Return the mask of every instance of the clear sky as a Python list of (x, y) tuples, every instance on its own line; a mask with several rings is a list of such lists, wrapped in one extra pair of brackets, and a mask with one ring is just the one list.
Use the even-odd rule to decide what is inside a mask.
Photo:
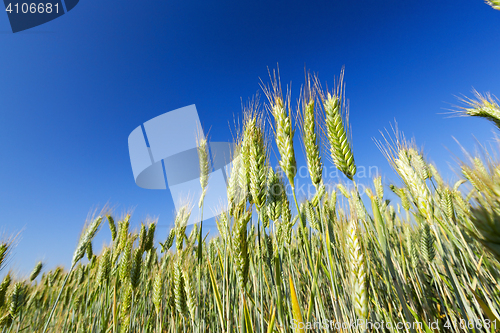
[[(12, 34), (6, 13), (0, 15), (0, 227), (6, 236), (22, 231), (11, 259), (11, 267), (21, 274), (27, 274), (39, 259), (51, 267), (60, 264), (68, 266), (85, 218), (90, 209), (108, 202), (119, 212), (135, 207), (132, 223), (134, 228), (148, 215), (160, 217), (157, 240), (164, 241), (173, 216), (172, 199), (168, 191), (142, 189), (135, 185), (128, 155), (127, 138), (131, 131), (142, 123), (165, 112), (195, 103), (203, 125), (215, 142), (231, 140), (229, 124), (241, 111), (241, 103), (259, 90), (259, 77), (268, 82), (267, 67), (273, 68), (279, 63), (282, 82), (291, 82), (295, 97), (303, 81), (304, 67), (318, 73), (321, 80), (331, 83), (345, 64), (346, 95), (349, 99), (354, 152), (357, 166), (377, 166), (387, 182), (397, 180), (371, 138), (380, 138), (379, 131), (395, 120), (408, 137), (413, 137), (449, 180), (454, 178), (454, 159), (463, 156), (452, 135), (467, 149), (473, 150), (475, 137), (480, 142), (492, 141), (495, 129), (485, 121), (466, 118), (447, 118), (446, 109), (457, 102), (455, 95), (470, 94), (471, 88), (500, 95), (500, 14), (479, 0), (407, 1), (227, 1), (216, 2), (185, 0), (113, 2), (82, 0), (72, 11), (55, 20), (24, 32)], [(99, 250), (103, 241), (110, 237), (106, 226), (95, 241), (94, 250)]]

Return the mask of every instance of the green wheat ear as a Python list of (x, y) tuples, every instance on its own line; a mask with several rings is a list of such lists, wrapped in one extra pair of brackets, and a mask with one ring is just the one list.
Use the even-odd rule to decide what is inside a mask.
[(109, 249), (110, 248), (105, 248), (99, 259), (99, 265), (98, 269), (97, 278), (98, 284), (103, 284), (104, 282), (108, 282), (110, 273), (111, 271), (111, 253)]
[(159, 243), (162, 245), (162, 253), (165, 252), (167, 252), (172, 246), (174, 241), (175, 235), (175, 228), (172, 228), (169, 232), (168, 236), (166, 240), (163, 244)]
[(10, 285), (12, 280), (9, 272), (4, 278), (1, 284), (0, 285), (0, 309), (5, 303), (5, 297), (8, 289)]
[(136, 248), (133, 253), (131, 265), (130, 279), (132, 287), (135, 291), (138, 287), (140, 282), (140, 278), (142, 262), (142, 258), (143, 252), (140, 248)]
[(183, 247), (183, 243), (185, 236), (185, 232), (187, 224), (188, 221), (191, 213), (191, 211), (188, 205), (187, 204), (183, 206), (182, 206), (177, 213), (174, 224), (175, 225), (174, 229), (175, 231), (176, 245), (177, 251), (181, 251)]
[(470, 173), (477, 180), (478, 184), (477, 192), (472, 192), (475, 204), (470, 207), (467, 202), (462, 202), (460, 193), (457, 189), (455, 196), (459, 205), (465, 205), (464, 209), (469, 207), (470, 219), (474, 227), (469, 227), (470, 233), (500, 261), (500, 170), (498, 167), (490, 172), (486, 171), (484, 166), (479, 164), (476, 159), (474, 168), (470, 168)]
[(356, 173), (356, 167), (351, 147), (348, 119), (348, 112), (345, 107), (343, 78), (344, 72), (342, 69), (336, 91), (333, 95), (329, 92), (325, 95), (316, 79), (317, 87), (323, 104), (326, 122), (326, 131), (328, 139), (331, 156), (336, 167), (345, 174), (351, 181)]
[(9, 251), (10, 245), (4, 242), (0, 244), (0, 268), (2, 267), (7, 257)]
[[(467, 106), (459, 108), (461, 109), (457, 112), (469, 116), (480, 117), (486, 119), (492, 122), (500, 129), (500, 107), (498, 103), (498, 99), (489, 93), (483, 95), (473, 89), (475, 99), (466, 97), (463, 99), (459, 99)], [(496, 3), (496, 6), (489, 4), (494, 8), (500, 10), (500, 1), (487, 1), (487, 3)]]
[(139, 248), (143, 251), (145, 251), (145, 247), (146, 239), (147, 232), (146, 227), (144, 223), (141, 223), (141, 227), (139, 235)]
[(283, 231), (283, 239), (285, 244), (290, 246), (292, 234), (292, 228), (295, 224), (298, 218), (298, 215), (295, 216), (295, 220), (292, 221), (292, 217), (290, 207), (290, 205), (286, 191), (283, 191), (282, 198), (282, 205), (281, 210), (282, 214), (281, 218), (281, 222), (283, 225), (284, 230)]
[(452, 191), (448, 188), (444, 188), (444, 189), (441, 194), (441, 207), (446, 216), (449, 220), (454, 220), (455, 216), (454, 214), (453, 195)]
[(275, 173), (272, 167), (269, 167), (268, 175), (267, 180), (267, 202), (266, 200), (267, 208), (267, 214), (269, 218), (273, 221), (277, 221), (281, 215), (282, 209), (282, 199), (283, 193), (285, 189), (279, 176), (279, 174)]
[(187, 270), (183, 270), (184, 284), (186, 299), (186, 305), (190, 314), (192, 319), (195, 320), (197, 301), (195, 290), (194, 283), (191, 277), (190, 278), (189, 270), (185, 269)]
[[(408, 203), (406, 200), (411, 198), (417, 207), (420, 214), (427, 219), (432, 219), (434, 209), (431, 200), (431, 193), (425, 180), (431, 177), (431, 172), (421, 153), (419, 153), (413, 140), (409, 141), (406, 140), (403, 133), (399, 132), (397, 128), (394, 129), (395, 139), (384, 137), (385, 143), (376, 141), (376, 144), (403, 181), (406, 186), (398, 190), (394, 185), (391, 189), (401, 198), (403, 206), (407, 210)], [(408, 193), (410, 197), (404, 198)]]
[(83, 234), (74, 253), (72, 261), (72, 267), (81, 259), (82, 259), (89, 245), (97, 233), (101, 225), (102, 220), (102, 216), (99, 216), (91, 222), (85, 230)]
[(315, 104), (316, 92), (311, 85), (311, 76), (308, 74), (306, 78), (306, 83), (301, 98), (301, 112), (299, 112), (299, 117), (301, 117), (300, 126), (302, 134), (302, 137), (305, 148), (307, 164), (311, 179), (311, 180), (317, 190), (322, 181), (322, 164), (320, 154), (319, 146), (317, 141), (316, 124)]
[(430, 225), (427, 223), (425, 223), (422, 229), (420, 239), (420, 252), (425, 261), (431, 264), (435, 257), (434, 238), (434, 237), (431, 232)]
[(285, 100), (283, 97), (279, 75), (280, 74), (273, 71), (273, 75), (271, 78), (271, 88), (262, 86), (265, 94), (269, 102), (269, 109), (274, 121), (273, 125), (274, 127), (275, 139), (280, 155), (280, 166), (286, 175), (291, 185), (294, 186), (294, 180), (297, 170), (296, 162), (293, 144), (294, 129), (292, 127), (292, 121), (290, 111), (290, 95)]
[(121, 332), (127, 332), (129, 331), (130, 321), (130, 314), (132, 299), (132, 292), (133, 294), (132, 288), (129, 283), (125, 286), (125, 290), (124, 293), (122, 297), (122, 301), (120, 313), (121, 328)]
[(15, 284), (14, 289), (12, 293), (11, 298), (9, 309), (9, 312), (12, 317), (15, 318), (19, 312), (24, 302), (25, 291), (25, 287), (23, 283), (19, 282)]
[(487, 4), (493, 8), (497, 10), (500, 10), (500, 1), (498, 0), (485, 0), (486, 4)]
[(199, 203), (199, 207), (202, 207), (208, 184), (208, 180), (210, 171), (210, 167), (209, 152), (208, 143), (206, 137), (200, 133), (197, 141), (198, 147), (197, 151), (198, 151), (199, 162), (200, 172), (200, 184), (202, 189), (202, 193), (200, 197)]
[(367, 274), (366, 263), (359, 237), (357, 222), (353, 220), (349, 225), (348, 230), (347, 228), (346, 242), (350, 264), (350, 268), (352, 288), (352, 294), (354, 310), (359, 320), (367, 319), (368, 315), (368, 305)]
[(187, 298), (185, 290), (185, 281), (181, 265), (180, 256), (176, 261), (174, 267), (174, 288), (175, 306), (178, 312), (185, 317), (189, 316), (188, 315)]
[(106, 215), (107, 218), (110, 230), (111, 231), (112, 241), (115, 242), (117, 234), (116, 224), (115, 223), (113, 217), (109, 214)]
[(248, 279), (249, 265), (249, 258), (248, 247), (249, 245), (247, 231), (247, 226), (249, 221), (251, 217), (251, 211), (246, 211), (238, 217), (233, 228), (233, 247), (235, 264), (236, 276), (238, 285), (241, 290), (244, 290)]
[(118, 271), (120, 280), (123, 282), (128, 281), (130, 277), (130, 273), (132, 265), (132, 241), (128, 241), (125, 246), (125, 248), (122, 256), (120, 260)]
[(266, 190), (266, 186), (268, 167), (266, 147), (264, 132), (258, 119), (254, 118), (248, 123), (249, 129), (248, 133), (246, 130), (245, 135), (250, 135), (249, 141), (250, 143), (249, 148), (249, 168), (250, 190), (252, 198), (260, 214), (262, 208), (265, 204), (267, 191)]
[(41, 261), (37, 263), (30, 275), (30, 281), (31, 281), (35, 280), (41, 271), (43, 266), (43, 264)]
[(304, 205), (304, 209), (306, 217), (306, 219), (310, 224), (310, 226), (314, 229), (318, 231), (320, 231), (319, 218), (315, 208), (311, 202), (309, 201), (305, 201)]

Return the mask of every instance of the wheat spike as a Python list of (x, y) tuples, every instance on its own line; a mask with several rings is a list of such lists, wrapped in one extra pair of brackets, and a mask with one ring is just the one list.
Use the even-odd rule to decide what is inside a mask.
[[(333, 95), (329, 92), (325, 95), (316, 79), (317, 86), (322, 102), (324, 110), (326, 123), (326, 131), (329, 143), (330, 154), (336, 167), (345, 174), (351, 181), (356, 173), (356, 167), (350, 142), (348, 122), (348, 112), (343, 103), (344, 87), (343, 80), (344, 72), (342, 68), (336, 91)], [(343, 112), (345, 115), (345, 121), (343, 118)]]
[(155, 307), (157, 314), (160, 313), (161, 309), (161, 302), (163, 294), (163, 282), (162, 269), (158, 269), (154, 278), (153, 286), (153, 290), (152, 301)]
[(409, 155), (411, 159), (411, 163), (413, 167), (419, 175), (424, 181), (427, 179), (431, 178), (432, 175), (427, 164), (424, 159), (422, 155), (414, 148), (409, 148), (408, 151), (408, 155)]
[(166, 241), (165, 242), (165, 248), (166, 250), (170, 249), (173, 244), (175, 236), (175, 228), (172, 228), (170, 231)]
[(0, 285), (0, 309), (5, 303), (5, 297), (8, 289), (12, 281), (10, 273), (8, 273), (4, 278), (1, 284)]
[[(488, 93), (483, 95), (473, 89), (474, 96), (475, 94), (475, 99), (465, 97), (461, 100), (467, 106), (460, 108), (460, 112), (469, 116), (479, 117), (484, 118), (492, 122), (500, 129), (500, 107), (498, 101), (495, 97)], [(500, 10), (500, 6), (498, 0), (486, 0), (487, 3), (494, 8)]]
[(500, 10), (500, 1), (498, 0), (485, 0), (486, 4), (487, 4), (493, 8), (493, 9)]
[(434, 237), (431, 232), (430, 225), (426, 223), (423, 227), (421, 232), (420, 243), (420, 252), (425, 261), (426, 261), (431, 264), (434, 259), (435, 255), (434, 241)]
[(431, 208), (430, 203), (429, 190), (424, 180), (414, 167), (412, 166), (408, 150), (401, 147), (399, 151), (398, 156), (394, 161), (397, 171), (403, 180), (416, 202), (419, 212), (426, 218), (431, 218)]
[(85, 275), (85, 270), (84, 268), (80, 263), (77, 267), (76, 272), (76, 281), (77, 285), (79, 285), (83, 282)]
[(377, 199), (379, 206), (381, 206), (384, 199), (384, 189), (382, 183), (382, 178), (379, 176), (373, 178), (373, 181), (377, 198)]
[(98, 284), (103, 284), (103, 283), (108, 281), (111, 270), (111, 253), (109, 249), (110, 248), (105, 248), (99, 259), (99, 264), (97, 276), (97, 280)]
[(145, 251), (148, 251), (152, 249), (154, 244), (154, 239), (156, 227), (156, 223), (151, 223), (149, 225), (146, 237), (145, 246)]
[(268, 168), (267, 163), (267, 157), (266, 146), (262, 129), (260, 125), (255, 118), (247, 125), (250, 127), (250, 131), (245, 133), (250, 135), (249, 156), (249, 168), (250, 190), (252, 195), (252, 199), (255, 204), (258, 211), (260, 212), (266, 201), (266, 184)]
[(356, 172), (356, 167), (351, 148), (349, 144), (346, 129), (345, 129), (340, 111), (340, 100), (338, 97), (328, 94), (327, 98), (324, 102), (324, 106), (326, 114), (326, 122), (328, 137), (330, 144), (330, 148), (331, 156), (337, 168), (345, 174), (348, 178), (352, 180)]
[(127, 214), (124, 219), (120, 222), (119, 222), (118, 243), (118, 247), (121, 251), (124, 248), (128, 239), (130, 221), (130, 215)]
[(184, 285), (186, 297), (186, 303), (189, 313), (191, 316), (192, 320), (195, 320), (197, 302), (194, 285), (192, 280), (190, 277), (188, 269), (183, 271), (184, 277)]
[(191, 212), (188, 206), (189, 205), (185, 205), (181, 207), (177, 213), (175, 220), (175, 228), (178, 229), (182, 228), (186, 226), (190, 216)]
[(202, 189), (202, 193), (199, 202), (199, 207), (202, 207), (207, 188), (210, 171), (210, 164), (208, 143), (206, 137), (200, 133), (197, 142), (198, 149), (197, 149), (199, 161), (200, 173), (200, 184)]
[(140, 281), (141, 270), (142, 262), (142, 258), (143, 252), (140, 248), (136, 248), (133, 252), (131, 267), (130, 277), (131, 285), (134, 290), (136, 290), (139, 285)]
[(411, 254), (410, 252), (411, 257), (411, 261), (414, 268), (418, 268), (420, 261), (421, 256), (420, 255), (419, 246), (420, 246), (418, 234), (413, 234), (411, 238)]
[(97, 233), (100, 227), (102, 221), (102, 217), (100, 216), (93, 220), (83, 233), (78, 245), (74, 253), (72, 261), (72, 266), (74, 266), (79, 260), (83, 258), (85, 251)]
[(453, 221), (455, 218), (453, 203), (453, 196), (452, 191), (448, 188), (444, 188), (444, 189), (441, 194), (441, 205), (442, 209), (446, 216), (449, 220)]
[(121, 332), (128, 332), (130, 324), (130, 315), (132, 299), (133, 290), (131, 285), (128, 283), (126, 284), (120, 311), (121, 328)]
[(289, 107), (290, 103), (288, 98), (286, 103), (283, 98), (279, 76), (273, 70), (273, 74), (271, 88), (263, 87), (266, 96), (270, 104), (270, 112), (274, 120), (274, 131), (276, 144), (280, 155), (280, 159), (279, 163), (281, 168), (286, 175), (291, 185), (294, 186), (294, 180), (296, 173), (296, 163), (293, 142), (294, 131), (292, 126), (292, 122)]
[(147, 232), (145, 224), (141, 222), (141, 228), (139, 234), (139, 247), (143, 252), (145, 251), (145, 247), (146, 241)]
[(304, 204), (306, 219), (310, 224), (312, 228), (318, 230), (316, 231), (320, 231), (319, 220), (317, 213), (314, 207), (310, 201), (306, 201)]
[(340, 192), (345, 198), (350, 199), (350, 195), (347, 189), (340, 183), (335, 186), (338, 188)]
[(366, 319), (368, 316), (368, 302), (367, 279), (367, 270), (364, 256), (359, 239), (357, 223), (352, 220), (347, 230), (347, 235), (346, 239), (349, 256), (351, 276), (351, 280), (353, 289), (353, 301), (354, 309), (358, 319)]
[(240, 289), (244, 289), (248, 278), (249, 260), (248, 246), (247, 229), (247, 224), (251, 217), (251, 211), (247, 211), (239, 216), (233, 229), (233, 246), (236, 274), (238, 285)]
[(444, 184), (443, 180), (438, 172), (436, 168), (433, 164), (429, 164), (428, 167), (429, 167), (429, 171), (432, 177), (437, 183), (439, 187), (442, 187)]
[(11, 246), (12, 245), (6, 242), (2, 242), (1, 244), (0, 242), (0, 268), (3, 268), (3, 266), (7, 258), (10, 251)]
[(282, 207), (282, 202), (283, 194), (285, 190), (284, 186), (278, 174), (274, 172), (273, 168), (269, 167), (267, 179), (267, 213), (270, 219), (274, 221), (277, 221), (281, 215)]
[(41, 271), (43, 266), (43, 264), (40, 260), (35, 266), (29, 277), (30, 281), (31, 281), (35, 280)]
[(174, 285), (175, 305), (178, 312), (185, 317), (189, 316), (188, 315), (188, 310), (186, 300), (185, 283), (184, 276), (182, 270), (180, 259), (175, 261), (174, 270)]
[(11, 296), (11, 299), (9, 307), (9, 312), (12, 317), (15, 318), (19, 312), (24, 302), (25, 290), (25, 286), (22, 282), (18, 282), (14, 285), (14, 289)]
[(232, 167), (230, 170), (230, 176), (228, 182), (227, 190), (228, 208), (228, 212), (233, 215), (234, 208), (236, 204), (240, 201), (241, 190), (239, 187), (239, 177), (241, 161), (241, 157), (238, 151), (237, 147), (233, 155), (235, 156), (232, 162)]
[(110, 214), (107, 214), (106, 216), (107, 218), (109, 227), (111, 232), (112, 239), (113, 243), (115, 241), (117, 236), (117, 232), (116, 225), (113, 218)]
[(132, 241), (129, 240), (126, 244), (125, 247), (123, 254), (120, 260), (119, 269), (119, 277), (121, 281), (129, 281), (131, 269), (132, 267)]
[[(500, 261), (500, 185), (500, 169), (496, 168), (490, 175), (487, 171), (485, 175), (480, 175), (484, 172), (476, 169), (474, 174), (481, 180), (483, 186), (480, 192), (475, 193), (471, 192), (473, 196), (475, 203), (469, 210), (470, 214), (470, 219), (473, 224), (474, 228), (469, 227), (470, 233)], [(466, 209), (470, 207), (467, 204), (468, 200), (464, 201), (460, 193), (457, 189), (455, 197), (459, 205), (463, 205), (463, 211), (467, 213)]]
[(301, 109), (302, 121), (301, 131), (305, 148), (307, 164), (311, 179), (312, 182), (317, 189), (322, 181), (322, 165), (319, 146), (317, 141), (315, 109), (315, 91), (311, 86), (311, 79), (310, 75), (307, 75), (305, 88), (302, 97)]
[(255, 125), (256, 119), (253, 113), (249, 111), (245, 115), (243, 134), (239, 145), (240, 161), (238, 178), (239, 180), (239, 188), (241, 189), (243, 198), (247, 200), (252, 201), (250, 190), (250, 154), (252, 135), (253, 129)]

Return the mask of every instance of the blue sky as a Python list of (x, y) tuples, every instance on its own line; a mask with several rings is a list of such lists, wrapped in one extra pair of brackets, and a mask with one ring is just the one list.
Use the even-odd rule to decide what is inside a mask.
[[(412, 136), (448, 179), (453, 179), (454, 160), (463, 156), (452, 135), (467, 149), (474, 150), (475, 138), (482, 143), (493, 141), (494, 128), (486, 121), (464, 118), (447, 118), (446, 109), (457, 102), (455, 95), (470, 94), (471, 88), (500, 95), (500, 14), (479, 0), (401, 2), (397, 1), (354, 2), (350, 1), (220, 1), (216, 3), (192, 1), (159, 1), (151, 3), (124, 1), (118, 3), (83, 0), (70, 12), (50, 23), (12, 35), (6, 13), (0, 15), (0, 228), (6, 236), (22, 231), (11, 259), (11, 268), (26, 275), (39, 259), (51, 267), (69, 264), (83, 223), (90, 209), (108, 202), (119, 212), (134, 207), (133, 228), (149, 215), (158, 216), (160, 225), (170, 226), (173, 214), (172, 199), (168, 191), (144, 190), (135, 185), (128, 155), (127, 137), (134, 128), (157, 115), (195, 103), (203, 126), (209, 129), (212, 141), (231, 140), (229, 124), (241, 111), (241, 103), (259, 90), (259, 77), (268, 82), (267, 67), (275, 68), (279, 62), (282, 82), (291, 82), (295, 97), (303, 81), (304, 67), (318, 73), (321, 80), (331, 83), (345, 64), (346, 95), (350, 102), (354, 154), (358, 165), (377, 166), (387, 182), (397, 180), (372, 140), (395, 119), (408, 138)], [(97, 251), (110, 236), (106, 226), (101, 232), (94, 246)], [(158, 228), (157, 240), (163, 241), (169, 228)]]

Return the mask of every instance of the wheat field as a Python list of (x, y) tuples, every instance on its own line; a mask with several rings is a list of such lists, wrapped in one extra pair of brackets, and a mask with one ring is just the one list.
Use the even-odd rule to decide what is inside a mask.
[[(398, 184), (383, 184), (381, 175), (374, 177), (371, 187), (362, 192), (355, 179), (357, 170), (352, 147), (342, 72), (332, 90), (323, 89), (317, 77), (307, 74), (297, 102), (292, 104), (289, 91), (283, 92), (278, 75), (272, 72), (269, 84), (261, 84), (266, 101), (262, 105), (255, 98), (244, 107), (241, 128), (237, 129), (235, 157), (228, 183), (226, 212), (217, 217), (218, 235), (206, 241), (202, 221), (186, 234), (191, 207), (187, 205), (177, 212), (174, 227), (163, 242), (155, 242), (156, 222), (143, 223), (139, 231), (130, 231), (130, 213), (117, 218), (109, 209), (86, 220), (70, 268), (57, 267), (47, 271), (38, 263), (28, 279), (19, 279), (9, 272), (0, 284), (1, 332), (352, 332), (494, 332), (500, 329), (500, 164), (487, 154), (485, 158), (472, 157), (460, 165), (461, 179), (453, 184), (447, 184), (416, 144), (397, 131), (383, 137), (376, 143), (400, 179)], [(473, 99), (465, 99), (462, 108), (455, 110), (461, 115), (482, 117), (500, 127), (500, 108), (494, 96), (477, 94)], [(296, 149), (303, 149), (311, 183), (315, 190), (308, 199), (298, 202), (294, 186), (297, 175)], [(197, 203), (203, 208), (211, 165), (207, 138), (198, 139), (200, 164), (200, 185), (204, 193)], [(327, 186), (322, 170), (330, 162), (345, 175), (348, 183)], [(99, 254), (93, 252), (92, 240), (101, 227), (109, 227), (112, 238)], [(12, 241), (4, 241), (0, 247), (0, 265), (4, 264), (12, 248)], [(277, 156), (279, 167), (271, 167), (271, 156)], [(388, 191), (397, 199), (388, 200)]]

